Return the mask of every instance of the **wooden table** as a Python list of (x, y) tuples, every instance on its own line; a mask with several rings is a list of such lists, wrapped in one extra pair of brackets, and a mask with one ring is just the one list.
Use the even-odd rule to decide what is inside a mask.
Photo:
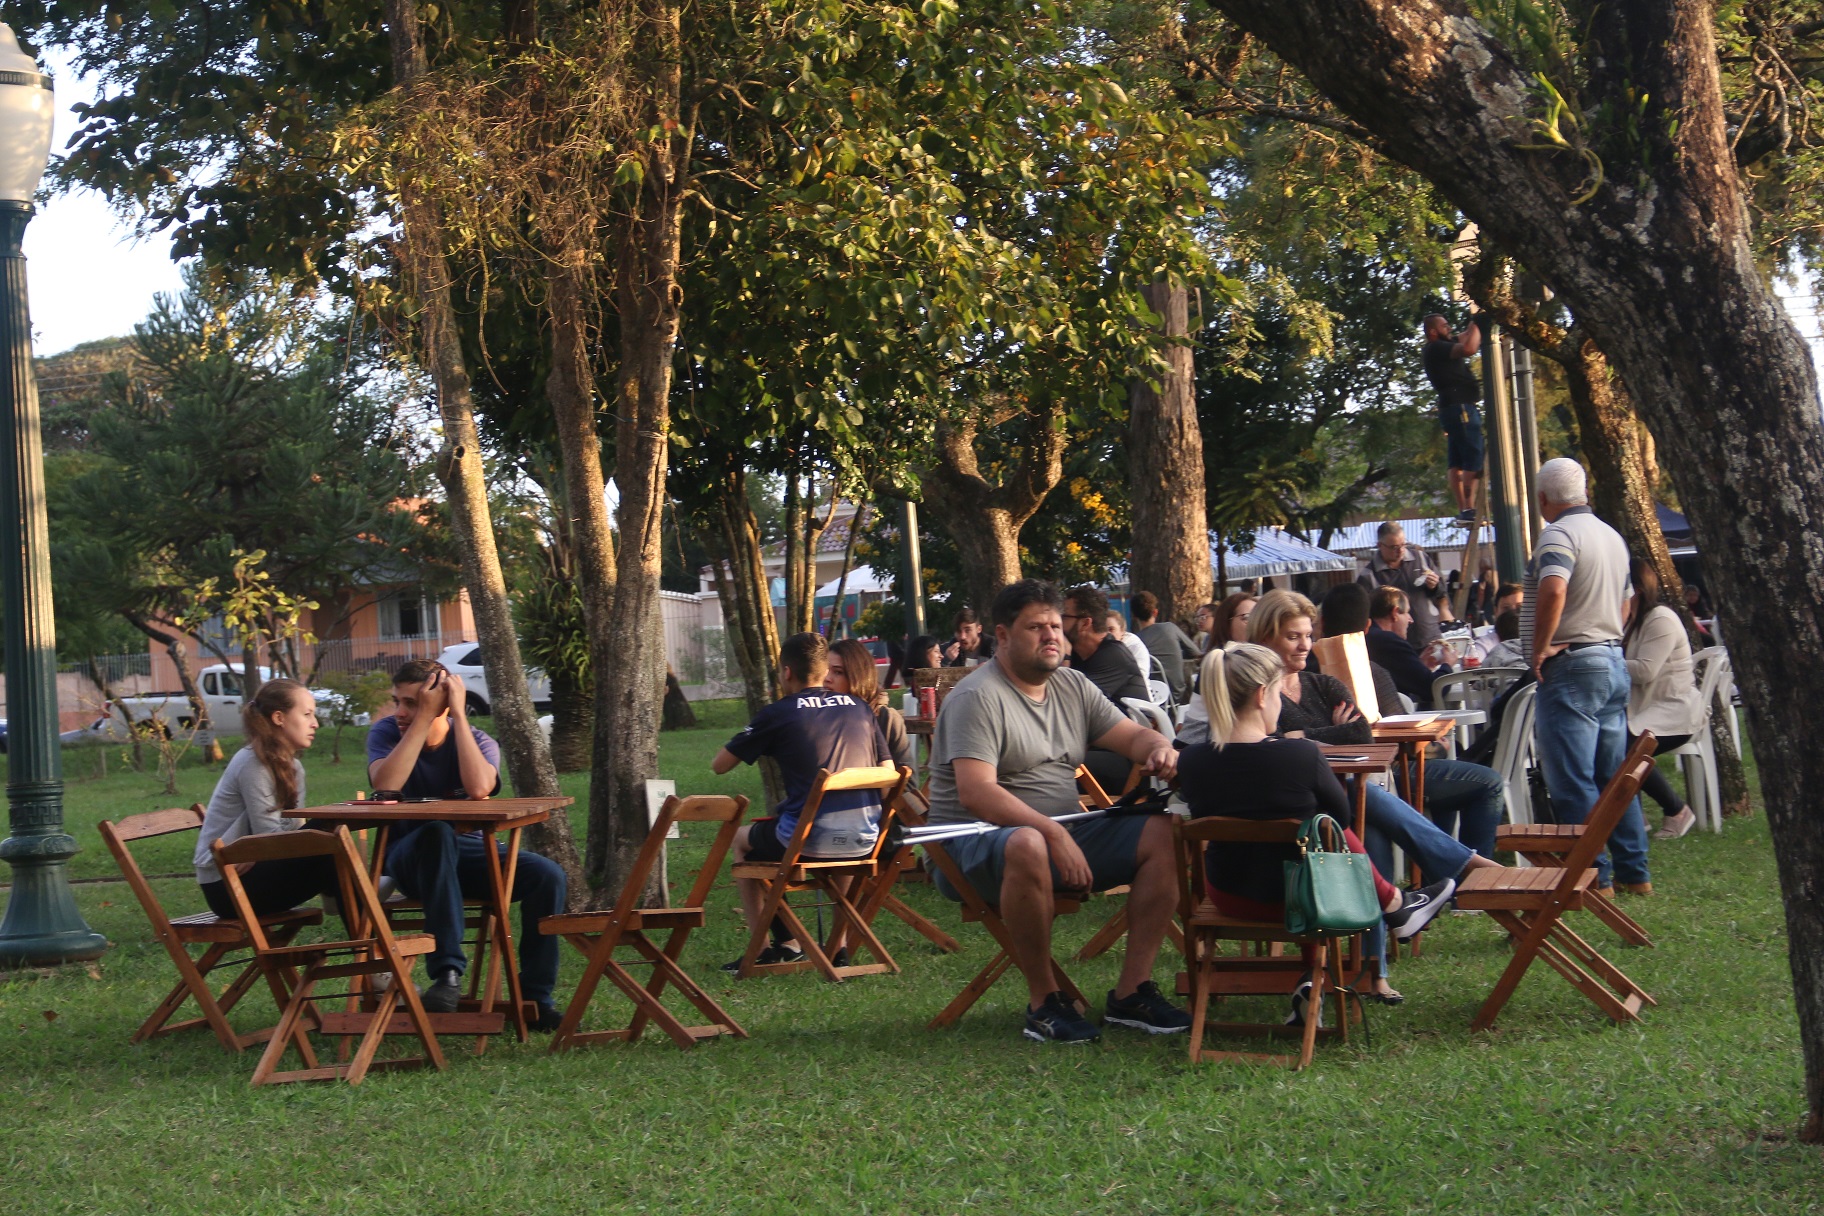
[(521, 1042), (530, 1037), (510, 926), (511, 899), (522, 829), (546, 821), (552, 812), (572, 805), (570, 797), (388, 803), (344, 803), (301, 809), (294, 814), (303, 820), (375, 829), (369, 868), (376, 885), (383, 867), (390, 827), (397, 822), (450, 822), (459, 833), (482, 831), (490, 840), (505, 831), (507, 848), (504, 862), (497, 848), (486, 848), (490, 912), (495, 927), (488, 981), (482, 985), (479, 1015), (431, 1015), (434, 1028), (442, 1018), (459, 1020), (442, 1024), (448, 1031), (481, 1035), (500, 1032), (506, 1024), (502, 1014), (494, 1010), (498, 969), (505, 969), (509, 993), (508, 1011)]
[(1398, 759), (1399, 749), (1396, 744), (1378, 742), (1370, 744), (1318, 744), (1333, 772), (1346, 780), (1351, 792), (1355, 819), (1353, 829), (1359, 838), (1365, 838), (1366, 790), (1367, 778), (1388, 771)]
[(1453, 734), (1456, 724), (1449, 718), (1438, 718), (1428, 723), (1390, 726), (1377, 723), (1373, 728), (1375, 743), (1393, 743), (1398, 745), (1401, 763), (1394, 774), (1403, 798), (1417, 811), (1424, 813), (1424, 792), (1426, 749), (1430, 744), (1442, 742)]

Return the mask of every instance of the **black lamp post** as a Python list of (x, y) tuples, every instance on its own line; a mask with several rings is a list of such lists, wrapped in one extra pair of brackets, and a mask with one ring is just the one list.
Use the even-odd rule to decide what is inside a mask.
[(10, 27), (0, 24), (0, 365), (0, 598), (4, 611), (5, 686), (7, 691), (10, 833), (0, 845), (0, 857), (12, 866), (13, 883), (0, 931), (0, 967), (97, 958), (108, 944), (83, 921), (68, 883), (66, 866), (77, 845), (64, 829), (53, 609), (39, 411), (33, 370), (23, 233), (34, 212), (32, 200), (49, 156), (53, 116), (52, 81), (22, 52)]

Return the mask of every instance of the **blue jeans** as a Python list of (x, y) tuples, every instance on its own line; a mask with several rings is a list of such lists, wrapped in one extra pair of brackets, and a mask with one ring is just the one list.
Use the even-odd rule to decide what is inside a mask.
[(1505, 808), (1504, 789), (1500, 775), (1490, 768), (1469, 762), (1442, 759), (1429, 761), (1426, 766), (1425, 811), (1442, 832), (1453, 835), (1483, 857), (1493, 857), (1496, 832)]
[[(462, 973), (467, 967), (463, 946), (463, 898), (485, 898), (490, 891), (482, 833), (457, 834), (447, 822), (430, 822), (388, 845), (386, 869), (406, 896), (421, 901), (427, 930), (436, 938), (436, 948), (427, 958), (427, 972), (434, 978), (450, 968)], [(540, 855), (521, 850), (510, 898), (521, 905), (520, 931), (515, 940), (523, 996), (542, 1005), (550, 1006), (559, 963), (559, 939), (539, 932), (541, 918), (563, 911), (567, 886), (564, 872), (556, 863)], [(496, 844), (504, 864), (505, 844)]]
[(1365, 846), (1377, 869), (1391, 881), (1395, 874), (1392, 849), (1396, 843), (1422, 871), (1428, 881), (1457, 877), (1471, 858), (1473, 849), (1454, 839), (1389, 790), (1370, 784), (1367, 789)]
[[(1620, 768), (1627, 748), (1626, 712), (1631, 684), (1619, 645), (1589, 647), (1563, 652), (1545, 661), (1535, 704), (1535, 745), (1558, 822), (1577, 825), (1585, 822), (1599, 799), (1604, 784)], [(1608, 850), (1598, 860), (1598, 886), (1609, 886), (1612, 880), (1633, 883), (1650, 881), (1647, 860), (1648, 837), (1638, 797), (1634, 799), (1611, 835)]]

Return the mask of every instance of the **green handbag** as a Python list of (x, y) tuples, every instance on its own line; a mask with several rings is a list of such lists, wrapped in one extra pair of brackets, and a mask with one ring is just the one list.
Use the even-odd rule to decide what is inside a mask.
[(1383, 913), (1375, 894), (1371, 858), (1349, 851), (1341, 826), (1329, 815), (1318, 814), (1301, 825), (1297, 838), (1300, 859), (1283, 863), (1285, 886), (1285, 924), (1288, 932), (1303, 935), (1352, 933), (1367, 929), (1379, 921)]

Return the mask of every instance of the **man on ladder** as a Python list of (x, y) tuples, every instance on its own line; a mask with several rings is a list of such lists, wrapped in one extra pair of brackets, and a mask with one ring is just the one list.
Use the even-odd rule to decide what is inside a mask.
[(1480, 350), (1487, 316), (1474, 317), (1462, 333), (1453, 334), (1445, 317), (1434, 313), (1423, 320), (1425, 340), (1423, 360), (1426, 373), (1437, 392), (1440, 421), (1447, 438), (1450, 489), (1459, 507), (1457, 522), (1472, 526), (1477, 518), (1477, 497), (1484, 466), (1485, 447), (1480, 409), (1481, 385), (1468, 360)]

